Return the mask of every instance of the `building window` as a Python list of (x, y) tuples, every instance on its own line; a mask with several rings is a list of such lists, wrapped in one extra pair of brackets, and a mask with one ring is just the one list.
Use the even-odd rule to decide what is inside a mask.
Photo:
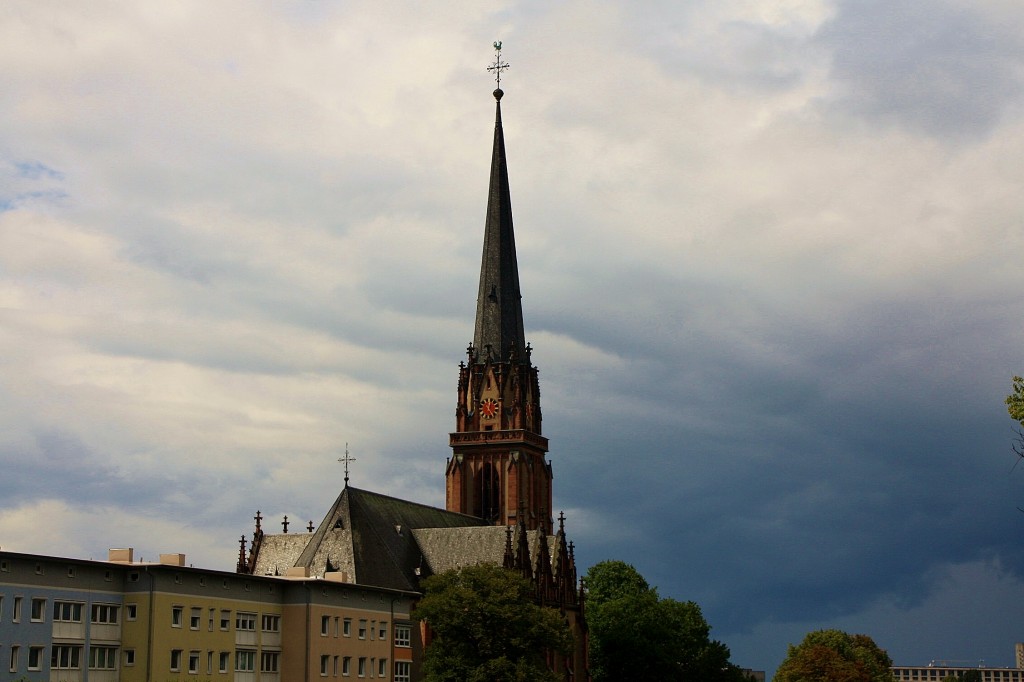
[(28, 654), (28, 669), (30, 670), (37, 671), (41, 669), (43, 656), (45, 647), (39, 646), (30, 646)]
[(320, 675), (324, 677), (328, 675), (329, 670), (330, 656), (328, 655), (321, 655), (320, 660)]
[(94, 670), (116, 670), (117, 651), (116, 647), (90, 646), (89, 653), (89, 669)]
[(213, 674), (213, 650), (207, 652), (207, 665), (206, 667), (207, 671), (207, 675)]
[(183, 651), (180, 649), (173, 649), (170, 653), (170, 669), (172, 672), (176, 672), (180, 671), (181, 665), (182, 655)]
[(31, 602), (31, 622), (40, 622), (44, 621), (46, 604), (46, 599), (40, 598), (33, 598)]
[(411, 682), (411, 662), (396, 662), (394, 664), (394, 676), (393, 678), (394, 682)]
[(333, 676), (337, 677), (339, 669), (339, 655), (334, 655), (333, 658)]
[(237, 650), (235, 660), (236, 663), (235, 668), (236, 672), (255, 672), (255, 651), (251, 650)]
[(199, 630), (201, 622), (201, 608), (194, 607), (191, 609), (190, 620), (190, 630)]
[(359, 623), (358, 638), (361, 639), (366, 639), (366, 633), (367, 623), (366, 619), (360, 619)]
[(370, 621), (369, 632), (369, 636), (371, 640), (374, 640), (375, 638), (377, 627), (376, 620)]
[(210, 607), (209, 612), (208, 627), (208, 631), (212, 632), (214, 629), (214, 625), (215, 619), (216, 609)]
[(229, 657), (230, 659), (229, 652), (220, 652), (219, 657), (219, 673), (228, 673)]
[(321, 636), (325, 637), (329, 635), (330, 617), (325, 615), (321, 617)]
[(224, 631), (228, 631), (230, 629), (231, 611), (229, 610), (221, 610), (220, 615), (220, 630)]
[(339, 622), (340, 620), (338, 616), (333, 617), (334, 627), (334, 636), (336, 639), (339, 635), (339, 629), (340, 631)]
[(189, 658), (188, 672), (191, 674), (198, 674), (200, 665), (200, 651), (190, 651)]
[(365, 677), (366, 673), (366, 664), (367, 660), (366, 657), (360, 657), (358, 660), (358, 677)]
[(266, 673), (277, 673), (279, 670), (279, 652), (261, 652), (261, 658), (260, 671)]
[(17, 672), (19, 664), (19, 659), (20, 647), (15, 645), (11, 647), (10, 660), (10, 672)]
[[(82, 622), (82, 604), (75, 602), (54, 601), (53, 620), (56, 622), (71, 622), (78, 623)], [(35, 600), (33, 600), (33, 620), (38, 620), (35, 615)]]
[(380, 659), (378, 662), (378, 677), (383, 678), (387, 676), (387, 659)]
[(82, 647), (79, 645), (58, 645), (54, 644), (51, 650), (51, 658), (50, 665), (51, 669), (59, 669), (72, 670), (81, 668), (80, 658)]
[(12, 621), (16, 623), (21, 621), (21, 615), (22, 597), (15, 595), (13, 605)]
[(394, 632), (394, 645), (397, 647), (411, 647), (411, 626), (407, 625), (402, 625), (396, 624)]
[(280, 615), (264, 614), (261, 618), (261, 623), (262, 631), (267, 632), (280, 632)]
[(183, 606), (172, 606), (172, 627), (176, 627), (180, 628), (182, 624), (183, 610)]
[(93, 604), (91, 608), (91, 622), (98, 624), (117, 624), (119, 611), (119, 606), (111, 604)]
[(3, 603), (4, 597), (1, 593), (0, 596), (0, 622), (2, 622), (3, 614)]
[(133, 666), (135, 663), (135, 649), (124, 649), (124, 662), (125, 666)]
[(345, 618), (343, 622), (343, 635), (348, 638), (351, 634), (351, 618)]
[(351, 656), (344, 656), (342, 662), (342, 675), (348, 677), (351, 673)]
[(133, 621), (137, 619), (137, 605), (133, 603), (125, 604), (126, 616), (126, 620)]
[(381, 622), (378, 626), (378, 639), (383, 640), (387, 640), (387, 622)]
[(255, 631), (256, 627), (256, 613), (251, 613), (239, 612), (236, 617), (236, 630), (241, 631)]

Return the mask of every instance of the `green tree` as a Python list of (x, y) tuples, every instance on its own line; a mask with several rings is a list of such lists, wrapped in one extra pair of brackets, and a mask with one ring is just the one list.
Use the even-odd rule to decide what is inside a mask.
[(1021, 426), (1017, 430), (1017, 437), (1014, 442), (1013, 447), (1014, 452), (1019, 456), (1024, 458), (1024, 378), (1015, 375), (1012, 379), (1012, 393), (1005, 398), (1005, 402), (1009, 416)]
[(810, 632), (798, 646), (789, 645), (787, 657), (776, 671), (773, 682), (893, 682), (894, 678), (891, 671), (892, 661), (886, 652), (878, 647), (869, 636), (860, 634), (851, 635), (839, 630), (832, 629)]
[(531, 583), (518, 574), (495, 565), (476, 565), (435, 575), (423, 580), (424, 596), (417, 605), (413, 617), (427, 622), (434, 636), (424, 654), (425, 682), (553, 682), (561, 679), (548, 669), (545, 662), (545, 651), (568, 653), (572, 643), (570, 631), (563, 617), (554, 609), (535, 604)]
[(587, 572), (587, 617), (589, 632), (590, 671), (594, 682), (608, 682), (632, 679), (655, 679), (673, 681), (739, 682), (747, 679), (729, 660), (729, 650), (724, 644), (710, 639), (710, 628), (696, 603), (662, 599), (633, 566), (621, 561), (605, 561), (595, 565)]

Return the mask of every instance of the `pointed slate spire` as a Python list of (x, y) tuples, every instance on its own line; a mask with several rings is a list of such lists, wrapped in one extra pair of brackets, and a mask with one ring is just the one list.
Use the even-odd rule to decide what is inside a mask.
[(496, 100), (496, 118), (483, 248), (474, 335), (474, 347), (483, 360), (492, 359), (505, 363), (512, 356), (517, 363), (529, 363), (524, 341), (524, 330), (508, 176), (502, 128), (500, 104), (503, 91), (497, 88), (493, 93)]

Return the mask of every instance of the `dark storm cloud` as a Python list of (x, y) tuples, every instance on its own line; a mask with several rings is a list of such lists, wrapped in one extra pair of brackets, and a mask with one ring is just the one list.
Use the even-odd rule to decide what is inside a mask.
[[(605, 551), (638, 564), (666, 592), (698, 599), (721, 632), (742, 632), (751, 628), (750, 613), (784, 621), (847, 616), (883, 594), (898, 593), (904, 607), (918, 604), (931, 593), (926, 576), (942, 561), (976, 561), (997, 552), (1022, 571), (1013, 537), (1013, 501), (1009, 495), (1007, 438), (997, 400), (1005, 378), (991, 372), (1001, 361), (1005, 306), (979, 304), (969, 292), (956, 302), (894, 293), (889, 300), (832, 302), (825, 326), (814, 308), (777, 314), (772, 291), (745, 297), (741, 291), (636, 274), (633, 287), (614, 297), (627, 308), (636, 295), (635, 321), (587, 315), (598, 307), (583, 305), (571, 319), (542, 316), (541, 323), (613, 353), (625, 366), (598, 374), (595, 385), (570, 386), (579, 379), (571, 367), (546, 371), (547, 385), (562, 382), (557, 400), (582, 401), (604, 417), (598, 423), (581, 414), (557, 428), (555, 461), (563, 461), (559, 485), (564, 497), (578, 500), (597, 488), (602, 509), (616, 509), (616, 520), (632, 530), (629, 542), (603, 546), (599, 536), (580, 548), (587, 559), (599, 559)], [(610, 292), (598, 288), (596, 300)]]
[(1024, 55), (1024, 46), (1019, 27), (965, 4), (940, 0), (926, 3), (874, 0), (840, 2), (835, 18), (823, 28), (818, 38), (831, 51), (833, 76), (843, 87), (840, 105), (875, 122), (893, 123), (936, 136), (985, 136), (999, 122), (1008, 107), (1021, 103), (1022, 79), (1020, 65)]

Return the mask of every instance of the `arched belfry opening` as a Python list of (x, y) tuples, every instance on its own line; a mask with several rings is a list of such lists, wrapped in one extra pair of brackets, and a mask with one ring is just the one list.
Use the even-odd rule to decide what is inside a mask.
[(501, 490), (500, 479), (500, 472), (490, 462), (483, 464), (477, 473), (474, 487), (475, 496), (474, 515), (489, 521), (494, 522), (499, 518), (501, 506), (500, 495)]

